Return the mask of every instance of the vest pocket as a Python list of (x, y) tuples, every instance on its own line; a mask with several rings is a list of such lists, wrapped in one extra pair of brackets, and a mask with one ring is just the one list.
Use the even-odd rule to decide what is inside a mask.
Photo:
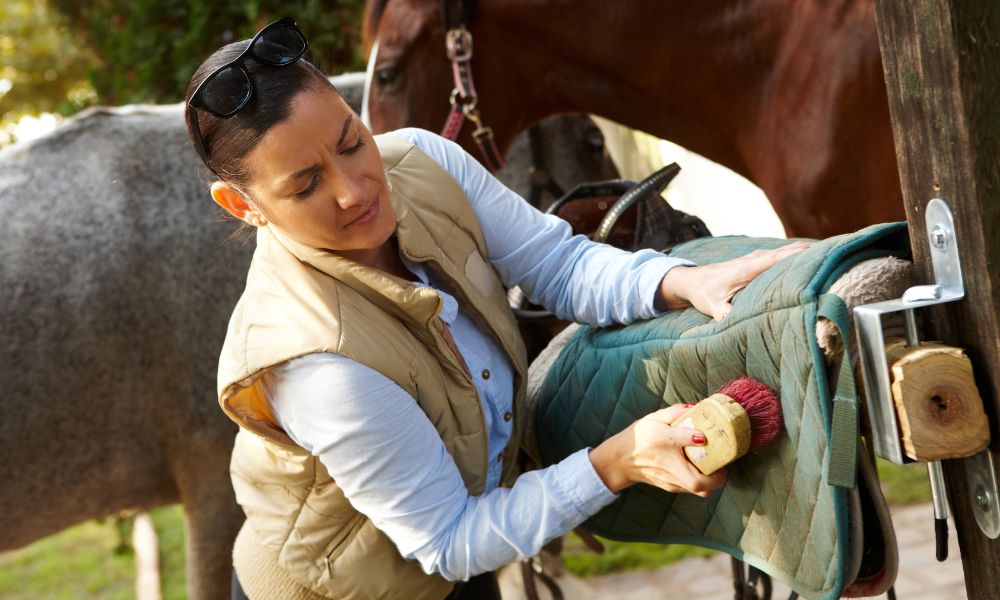
[(328, 576), (334, 578), (334, 563), (354, 539), (362, 527), (369, 520), (361, 513), (355, 513), (344, 525), (342, 529), (336, 533), (333, 539), (324, 553), (324, 561), (327, 571)]

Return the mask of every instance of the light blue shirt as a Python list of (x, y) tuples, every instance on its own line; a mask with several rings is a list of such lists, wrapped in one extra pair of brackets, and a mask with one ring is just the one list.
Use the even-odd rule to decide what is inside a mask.
[[(513, 409), (513, 368), (492, 336), (482, 330), (423, 265), (404, 260), (408, 268), (427, 286), (437, 290), (445, 303), (441, 315), (469, 367), (483, 405), (488, 434), (489, 468), (484, 494), (470, 497), (454, 462), (434, 427), (408, 393), (377, 371), (337, 354), (321, 353), (295, 358), (274, 369), (264, 382), (269, 402), (281, 426), (295, 442), (319, 458), (352, 504), (391, 539), (405, 558), (419, 561), (426, 573), (436, 572), (451, 580), (463, 580), (538, 553), (544, 544), (583, 522), (617, 497), (600, 481), (585, 448), (547, 468), (522, 474), (512, 488), (499, 488), (502, 453), (510, 438), (513, 423), (503, 417)], [(403, 129), (393, 133), (413, 143), (453, 175), (467, 195), (481, 226), (490, 262), (507, 287), (520, 286), (530, 299), (563, 318), (598, 326), (657, 316), (653, 301), (662, 277), (672, 267), (692, 263), (647, 250), (632, 254), (573, 235), (567, 222), (541, 213), (504, 186), (458, 145), (424, 130)]]

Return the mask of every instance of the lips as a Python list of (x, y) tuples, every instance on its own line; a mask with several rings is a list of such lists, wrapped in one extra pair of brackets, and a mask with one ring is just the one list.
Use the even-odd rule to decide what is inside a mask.
[(348, 226), (353, 225), (361, 225), (373, 222), (378, 215), (379, 211), (379, 204), (377, 196), (366, 209), (356, 218), (349, 223)]

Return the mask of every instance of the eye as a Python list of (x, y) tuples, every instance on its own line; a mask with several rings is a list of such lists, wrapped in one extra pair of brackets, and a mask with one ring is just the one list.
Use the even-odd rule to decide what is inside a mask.
[(364, 138), (359, 136), (357, 143), (343, 151), (343, 154), (348, 155), (352, 155), (359, 151), (364, 145)]
[(293, 194), (294, 197), (301, 199), (308, 197), (315, 190), (318, 185), (319, 181), (319, 174), (314, 174), (310, 180), (309, 184), (301, 190)]
[(599, 129), (595, 128), (587, 131), (584, 137), (584, 146), (589, 152), (599, 153), (603, 151), (605, 146), (605, 143), (603, 135)]
[(375, 69), (374, 77), (379, 86), (386, 86), (394, 82), (400, 72), (393, 66), (386, 67)]

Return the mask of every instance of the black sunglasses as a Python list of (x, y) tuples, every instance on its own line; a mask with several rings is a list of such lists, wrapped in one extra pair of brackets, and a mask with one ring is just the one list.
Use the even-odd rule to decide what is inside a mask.
[(228, 118), (239, 112), (251, 100), (253, 93), (253, 83), (243, 63), (250, 57), (260, 63), (272, 66), (287, 66), (303, 56), (308, 46), (307, 40), (292, 18), (285, 17), (264, 27), (253, 37), (245, 50), (233, 60), (217, 69), (202, 81), (192, 95), (187, 107), (192, 130), (195, 148), (204, 163), (208, 165), (207, 151), (199, 127), (196, 109), (201, 108), (220, 118)]

